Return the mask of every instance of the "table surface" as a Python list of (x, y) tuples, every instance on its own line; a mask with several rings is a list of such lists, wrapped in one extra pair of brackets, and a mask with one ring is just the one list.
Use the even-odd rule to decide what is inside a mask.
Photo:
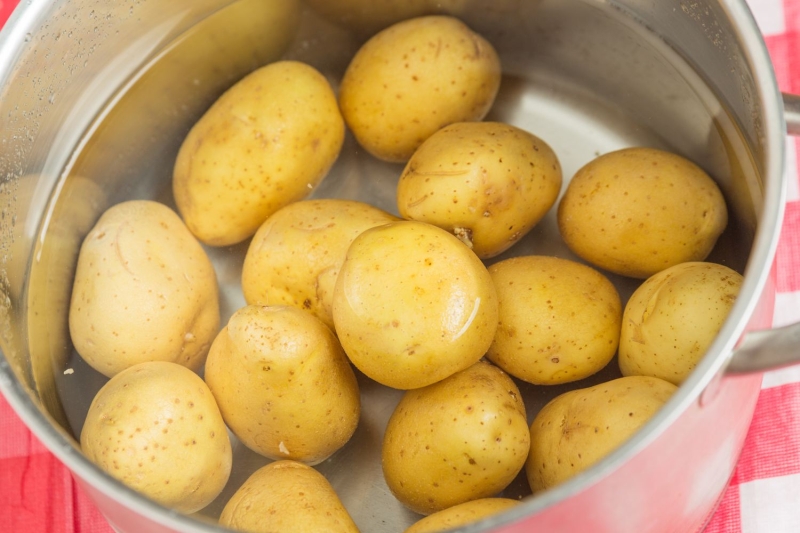
[[(736, 471), (718, 509), (705, 533), (800, 533), (800, 366), (766, 374), (752, 424)], [(5, 531), (64, 533), (104, 533), (112, 531), (95, 507), (76, 484), (66, 468), (45, 449), (18, 418), (4, 399), (0, 396), (0, 523)], [(800, 139), (787, 138), (789, 183), (785, 219), (775, 262), (777, 282), (776, 308), (773, 323), (778, 326), (800, 321), (800, 185), (797, 154)], [(781, 90), (800, 94), (800, 0), (748, 0), (749, 4), (767, 43)], [(0, 27), (6, 21), (19, 0), (0, 0)]]

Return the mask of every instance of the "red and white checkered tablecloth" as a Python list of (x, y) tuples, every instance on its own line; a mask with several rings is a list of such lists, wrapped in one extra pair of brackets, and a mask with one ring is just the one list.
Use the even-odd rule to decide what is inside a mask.
[[(800, 533), (800, 366), (766, 374), (754, 417), (737, 470), (719, 508), (705, 533)], [(4, 399), (0, 396), (0, 530), (29, 533), (104, 533), (112, 531), (93, 504), (77, 486), (66, 468), (43, 447), (18, 418)], [(773, 323), (778, 326), (800, 321), (800, 184), (797, 154), (800, 150), (800, 139), (787, 138), (789, 189), (785, 220), (776, 260), (777, 286), (776, 308)], [(748, 0), (767, 42), (781, 89), (785, 92), (800, 94), (800, 0)], [(0, 27), (4, 23), (19, 0), (0, 0)]]

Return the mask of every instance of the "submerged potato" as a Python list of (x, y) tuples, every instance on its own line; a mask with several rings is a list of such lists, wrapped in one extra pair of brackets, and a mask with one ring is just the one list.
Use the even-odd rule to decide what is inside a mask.
[(562, 182), (561, 168), (555, 153), (544, 141), (525, 131), (510, 125), (493, 122), (466, 122), (449, 125), (433, 134), (416, 150), (403, 171), (397, 186), (398, 211), (403, 218), (430, 223), (453, 233), (466, 243), (481, 258), (492, 257), (506, 250), (531, 230), (556, 202)]
[(456, 505), (430, 515), (418, 521), (406, 529), (404, 533), (434, 533), (451, 530), (456, 527), (469, 524), (507, 510), (519, 504), (519, 501), (506, 498), (483, 498)]
[(499, 59), (491, 44), (456, 18), (445, 16), (424, 16), (400, 22), (376, 34), (359, 49), (346, 70), (340, 87), (339, 102), (345, 121), (363, 148), (380, 159), (396, 162), (405, 162), (425, 139), (446, 125), (456, 122), (481, 120), (489, 110), (499, 89), (501, 70)]
[(475, 254), (456, 238), (440, 228), (419, 222), (400, 221), (367, 230), (354, 240), (348, 251), (334, 289), (333, 316), (335, 327), (343, 348), (354, 365), (371, 378), (385, 385), (400, 389), (411, 389), (431, 384), (470, 366), (484, 355), (492, 340), (497, 326), (497, 297), (487, 270)]
[(293, 459), (309, 464), (319, 463), (344, 445), (354, 433), (360, 414), (359, 390), (353, 370), (331, 330), (312, 315), (292, 307), (247, 306), (236, 312), (214, 341), (205, 368), (205, 380), (216, 398), (225, 421), (236, 436), (250, 449), (271, 459)]
[(627, 440), (653, 416), (668, 400), (677, 389), (675, 385), (660, 379), (651, 377), (633, 376), (620, 378), (588, 388), (575, 390), (562, 394), (551, 401), (537, 414), (530, 427), (530, 453), (525, 465), (527, 478), (534, 493), (554, 486), (585, 470), (606, 456)]
[(175, 213), (164, 205), (151, 201), (127, 201), (111, 207), (100, 218), (84, 240), (79, 254), (69, 313), (70, 335), (76, 350), (90, 366), (109, 377), (135, 364), (147, 361), (171, 361), (195, 370), (201, 368), (220, 322), (217, 281), (213, 266), (202, 248)]
[(238, 243), (253, 235), (261, 224), (273, 213), (285, 205), (307, 197), (326, 175), (338, 155), (344, 140), (344, 125), (334, 93), (325, 77), (311, 66), (295, 61), (279, 61), (254, 71), (223, 94), (193, 127), (180, 148), (173, 171), (173, 191), (178, 209), (190, 230), (205, 244), (220, 246)]
[(166, 362), (149, 362), (136, 365), (116, 375), (103, 386), (92, 401), (80, 437), (81, 448), (86, 457), (110, 475), (168, 508), (192, 514), (212, 502), (223, 489), (231, 471), (232, 453), (227, 431), (211, 391), (195, 373), (177, 364)]
[(682, 383), (696, 366), (716, 336), (729, 313), (738, 295), (743, 279), (740, 274), (722, 265), (703, 262), (692, 262), (676, 265), (649, 278), (636, 290), (629, 300), (624, 311), (619, 351), (619, 365), (623, 375), (641, 375), (658, 377), (678, 385)]
[(724, 198), (715, 182), (698, 166), (678, 155), (649, 148), (628, 148), (600, 156), (580, 169), (570, 183), (558, 207), (558, 223), (563, 239), (573, 252), (594, 265), (615, 273), (636, 278), (646, 278), (669, 267), (684, 262), (705, 260), (727, 224), (727, 210)]
[(397, 218), (379, 209), (360, 202), (332, 199), (298, 201), (281, 209), (270, 217), (257, 231), (247, 251), (242, 272), (242, 287), (247, 304), (270, 305), (289, 305), (309, 311), (333, 329), (332, 298), (335, 282), (349, 246), (358, 235), (367, 229), (397, 220)]
[(280, 460), (264, 466), (251, 475), (234, 494), (223, 509), (219, 521), (221, 526), (249, 533), (273, 533), (277, 532), (296, 533), (358, 533), (358, 529), (329, 482), (319, 472), (308, 466), (291, 460)]

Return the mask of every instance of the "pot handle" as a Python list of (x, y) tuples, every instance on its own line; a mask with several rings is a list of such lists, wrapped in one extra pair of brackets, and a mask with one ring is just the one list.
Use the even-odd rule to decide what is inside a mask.
[(788, 134), (796, 136), (800, 136), (800, 95), (798, 95), (783, 93), (784, 113)]

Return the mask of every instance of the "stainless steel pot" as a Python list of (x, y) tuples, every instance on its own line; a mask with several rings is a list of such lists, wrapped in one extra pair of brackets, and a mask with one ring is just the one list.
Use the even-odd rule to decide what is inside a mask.
[[(0, 244), (1, 327), (0, 390), (31, 429), (72, 471), (108, 519), (120, 531), (221, 531), (213, 522), (230, 494), (264, 459), (236, 444), (234, 474), (220, 498), (195, 517), (183, 516), (152, 503), (98, 470), (82, 456), (76, 443), (89, 402), (104, 381), (73, 352), (65, 319), (79, 242), (105, 207), (126, 198), (153, 198), (172, 206), (170, 172), (177, 148), (191, 124), (223, 90), (247, 72), (281, 56), (314, 64), (335, 85), (365, 34), (400, 17), (428, 12), (456, 14), (492, 41), (500, 53), (505, 73), (500, 94), (489, 118), (518, 125), (545, 139), (559, 154), (566, 177), (597, 154), (632, 144), (672, 149), (696, 161), (717, 179), (731, 208), (731, 224), (710, 258), (746, 274), (739, 299), (705, 358), (672, 400), (641, 432), (594, 468), (506, 513), (462, 529), (466, 532), (493, 531), (693, 532), (702, 529), (733, 471), (760, 390), (761, 370), (797, 361), (800, 325), (770, 331), (775, 282), (770, 270), (782, 219), (784, 132), (800, 130), (799, 100), (779, 94), (764, 43), (743, 0), (525, 0), (422, 2), (347, 2), (347, 10), (315, 10), (294, 0), (222, 0), (105, 2), (97, 0), (30, 0), (18, 8), (0, 35)], [(380, 438), (399, 394), (360, 377), (365, 410), (353, 441), (318, 468), (329, 478), (363, 532), (400, 531), (416, 517), (391, 497), (380, 475)], [(355, 198), (394, 212), (394, 183), (402, 167), (372, 160), (348, 137), (342, 157), (314, 195)], [(245, 245), (209, 250), (222, 287), (223, 320), (244, 303), (238, 283)], [(542, 253), (570, 257), (550, 216), (508, 254)], [(530, 415), (566, 387), (543, 388), (521, 384)], [(504, 494), (521, 498), (529, 492), (522, 476)], [(615, 364), (577, 387), (618, 376)], [(633, 281), (612, 276), (624, 299), (633, 291)], [(389, 10), (386, 17), (375, 16), (381, 6)]]

